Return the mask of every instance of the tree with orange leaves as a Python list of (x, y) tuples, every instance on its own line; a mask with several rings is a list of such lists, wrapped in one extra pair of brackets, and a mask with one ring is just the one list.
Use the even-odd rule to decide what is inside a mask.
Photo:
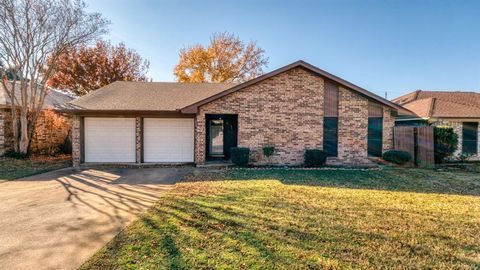
[(210, 40), (210, 44), (207, 48), (201, 45), (195, 45), (181, 50), (179, 54), (180, 58), (179, 62), (174, 70), (174, 74), (179, 82), (243, 82), (259, 76), (263, 73), (263, 68), (268, 64), (268, 60), (263, 49), (257, 46), (255, 42), (250, 42), (246, 44), (236, 36), (227, 32), (213, 34)]
[(49, 79), (48, 84), (51, 87), (70, 91), (77, 95), (82, 96), (89, 92), (116, 81), (147, 81), (150, 79), (146, 76), (149, 66), (149, 61), (144, 59), (135, 51), (127, 48), (123, 43), (116, 45), (112, 45), (108, 42), (104, 41), (98, 41), (95, 46), (91, 47), (83, 46), (68, 48), (59, 58), (55, 72)]

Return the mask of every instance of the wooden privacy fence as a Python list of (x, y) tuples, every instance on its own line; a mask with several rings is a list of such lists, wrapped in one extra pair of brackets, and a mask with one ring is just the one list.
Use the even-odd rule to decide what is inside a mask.
[(429, 126), (400, 126), (398, 127), (394, 127), (394, 149), (408, 152), (412, 155), (413, 159), (411, 165), (422, 167), (429, 167), (434, 165), (434, 138), (433, 127)]

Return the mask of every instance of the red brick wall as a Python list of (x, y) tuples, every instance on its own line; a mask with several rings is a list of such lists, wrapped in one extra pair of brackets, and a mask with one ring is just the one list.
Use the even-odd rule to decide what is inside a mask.
[[(31, 144), (31, 151), (34, 153), (50, 154), (50, 153), (58, 151), (58, 147), (64, 142), (68, 134), (70, 127), (70, 120), (67, 118), (49, 111), (48, 112), (44, 111), (38, 117)], [(13, 147), (12, 115), (10, 109), (2, 109), (0, 112), (0, 155)]]
[(362, 97), (350, 90), (340, 87), (339, 98), (339, 113), (338, 136), (338, 160), (344, 163), (351, 164), (368, 163), (368, 147), (367, 143), (368, 129), (368, 101), (366, 98)]
[[(223, 97), (200, 107), (196, 119), (196, 131), (195, 158), (197, 165), (205, 162), (205, 114), (238, 114), (238, 146), (243, 147), (249, 147), (252, 152), (251, 158), (254, 164), (261, 164), (266, 163), (282, 165), (298, 165), (303, 163), (304, 149), (309, 148), (323, 148), (323, 107), (324, 79), (302, 68), (295, 68)], [(369, 163), (367, 156), (368, 107), (368, 99), (350, 90), (340, 87), (339, 91), (339, 130), (338, 161), (345, 164), (352, 163)], [(272, 145), (276, 148), (275, 154), (268, 160), (262, 155), (262, 147)], [(391, 131), (384, 131), (384, 149), (391, 148)], [(393, 118), (387, 118), (383, 120), (389, 122), (384, 125), (387, 129), (393, 126)]]

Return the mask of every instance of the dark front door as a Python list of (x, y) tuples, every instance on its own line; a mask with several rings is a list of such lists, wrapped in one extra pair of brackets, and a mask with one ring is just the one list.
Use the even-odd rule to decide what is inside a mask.
[(230, 160), (230, 147), (237, 147), (238, 118), (237, 115), (225, 114), (206, 114), (206, 151), (208, 160), (223, 159)]

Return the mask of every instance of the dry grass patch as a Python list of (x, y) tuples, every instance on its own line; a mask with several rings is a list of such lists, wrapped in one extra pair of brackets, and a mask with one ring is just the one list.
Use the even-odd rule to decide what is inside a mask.
[[(126, 229), (84, 265), (83, 269), (343, 269), (355, 268), (366, 269), (376, 268), (417, 269), (421, 268), (440, 269), (478, 269), (480, 265), (480, 201), (478, 190), (470, 191), (471, 195), (458, 195), (458, 189), (466, 191), (455, 184), (452, 175), (431, 171), (411, 170), (353, 171), (318, 172), (275, 170), (259, 171), (239, 170), (220, 174), (225, 179), (248, 179), (269, 176), (281, 176), (249, 181), (241, 180), (190, 182), (178, 183), (173, 192), (164, 197), (140, 219)], [(480, 180), (478, 175), (465, 174), (468, 178), (459, 185), (476, 186)], [(396, 175), (400, 183), (392, 183), (390, 178)], [(380, 185), (381, 190), (372, 189), (371, 184)], [(408, 178), (416, 189), (403, 182)]]
[(9, 180), (28, 176), (49, 171), (71, 166), (71, 155), (59, 155), (57, 156), (33, 156), (29, 158), (23, 159), (17, 159), (4, 157), (0, 157), (0, 180)]

